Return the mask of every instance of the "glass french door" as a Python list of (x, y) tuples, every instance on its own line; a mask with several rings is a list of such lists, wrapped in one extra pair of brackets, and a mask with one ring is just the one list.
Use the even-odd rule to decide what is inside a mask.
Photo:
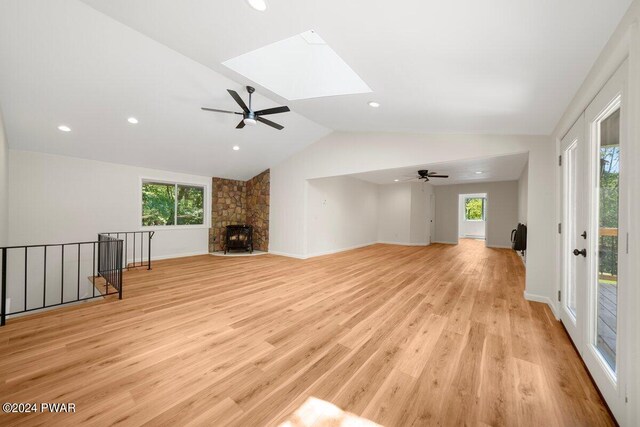
[(562, 263), (561, 314), (561, 318), (576, 347), (580, 350), (583, 339), (583, 333), (585, 321), (584, 299), (586, 294), (587, 262), (582, 250), (586, 248), (587, 211), (585, 194), (587, 190), (586, 181), (586, 144), (584, 136), (584, 117), (581, 116), (561, 142), (562, 182), (562, 210)]
[(625, 329), (627, 314), (632, 307), (626, 305), (629, 284), (626, 278), (628, 213), (627, 208), (630, 197), (627, 191), (626, 172), (627, 168), (625, 130), (626, 117), (625, 100), (627, 66), (626, 62), (605, 85), (561, 142), (562, 166), (562, 199), (563, 203), (561, 318), (599, 389), (616, 418), (623, 424), (627, 374), (630, 361), (630, 343)]

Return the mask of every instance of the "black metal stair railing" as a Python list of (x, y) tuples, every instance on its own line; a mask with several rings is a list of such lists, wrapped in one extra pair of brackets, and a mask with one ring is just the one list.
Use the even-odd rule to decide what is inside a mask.
[(98, 235), (123, 240), (124, 256), (122, 260), (126, 269), (142, 267), (147, 267), (147, 270), (151, 270), (151, 255), (152, 241), (155, 231), (136, 231), (132, 232), (107, 232), (101, 233)]
[[(7, 316), (39, 310), (116, 294), (122, 299), (123, 283), (123, 240), (108, 236), (99, 236), (99, 241), (0, 247), (2, 264), (0, 277), (2, 296), (0, 304), (0, 326), (5, 325)], [(18, 309), (7, 308), (8, 290), (9, 281), (13, 289), (12, 296), (24, 298)], [(104, 290), (96, 290), (96, 284), (104, 286)], [(99, 277), (104, 278), (104, 283), (96, 282)], [(82, 280), (85, 270), (87, 281)], [(58, 287), (53, 295), (49, 291)], [(90, 293), (85, 289), (88, 285), (91, 289)], [(19, 290), (22, 285), (23, 291)]]

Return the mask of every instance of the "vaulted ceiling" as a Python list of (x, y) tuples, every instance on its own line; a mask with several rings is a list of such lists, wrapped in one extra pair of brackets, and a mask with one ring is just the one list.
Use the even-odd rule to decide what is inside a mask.
[[(631, 0), (504, 0), (447, 2), (428, 0), (325, 0), (321, 1), (269, 0), (266, 12), (253, 11), (243, 0), (4, 0), (0, 5), (0, 101), (11, 147), (126, 163), (170, 170), (245, 179), (273, 165), (332, 131), (404, 131), (438, 133), (549, 134), (629, 5)], [(264, 108), (286, 103), (294, 112), (277, 117), (286, 129), (280, 132), (264, 126), (235, 130), (237, 117), (201, 112), (200, 106), (236, 109), (225, 88), (241, 91), (244, 85), (253, 83), (222, 65), (223, 61), (311, 29), (316, 31), (369, 86), (373, 93), (288, 101), (258, 85), (255, 103)], [(73, 130), (66, 134), (57, 131), (58, 124), (68, 124)], [(125, 120), (135, 115), (141, 122), (133, 127)], [(366, 105), (372, 99), (382, 104), (377, 110)], [(242, 148), (235, 153), (230, 149), (234, 144)]]
[[(631, 2), (627, 0), (459, 0), (455, 1), (415, 0), (324, 0), (320, 1), (266, 0), (269, 8), (262, 13), (251, 9), (244, 0), (185, 0), (181, 1), (133, 0), (84, 0), (88, 4), (116, 19), (211, 68), (244, 83), (243, 78), (227, 70), (221, 63), (236, 56), (311, 29), (316, 31), (354, 70), (375, 91), (371, 94), (314, 99), (291, 103), (296, 111), (331, 129), (354, 131), (408, 131), (446, 133), (550, 134), (560, 117)], [(382, 106), (373, 112), (366, 102), (372, 98)]]

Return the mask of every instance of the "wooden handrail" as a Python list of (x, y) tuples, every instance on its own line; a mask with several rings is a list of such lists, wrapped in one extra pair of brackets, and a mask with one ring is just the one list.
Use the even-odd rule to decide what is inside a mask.
[(602, 227), (600, 228), (599, 229), (599, 235), (602, 236), (618, 236), (618, 228), (614, 228)]

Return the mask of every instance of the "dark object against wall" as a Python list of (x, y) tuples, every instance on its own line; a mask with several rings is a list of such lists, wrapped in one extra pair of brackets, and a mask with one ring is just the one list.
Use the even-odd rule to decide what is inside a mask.
[(526, 225), (519, 223), (516, 229), (513, 230), (511, 236), (512, 248), (517, 251), (521, 251), (523, 255), (527, 248), (527, 229)]

